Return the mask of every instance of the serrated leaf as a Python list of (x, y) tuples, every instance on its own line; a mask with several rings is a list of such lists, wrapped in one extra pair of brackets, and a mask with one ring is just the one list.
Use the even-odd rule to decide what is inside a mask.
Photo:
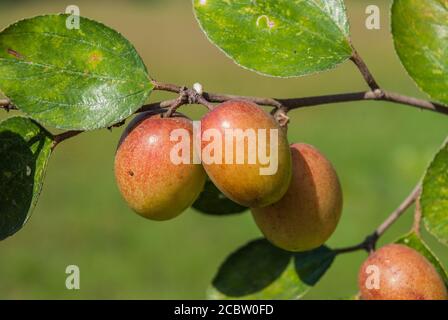
[(397, 53), (402, 63), (410, 75), (421, 89), (432, 97), (431, 98), (448, 105), (448, 0), (395, 0), (392, 7), (392, 32)]
[(448, 245), (448, 146), (446, 143), (441, 150), (437, 154), (427, 170), (427, 171), (423, 180), (423, 187), (420, 201), (423, 219), (426, 229), (440, 241), (446, 245)]
[(326, 272), (332, 264), (337, 254), (332, 250), (325, 246), (322, 246), (318, 248), (307, 252), (303, 252), (294, 254), (294, 258), (295, 268), (298, 275), (302, 282), (303, 282), (309, 286), (314, 286)]
[(429, 260), (433, 265), (443, 279), (448, 286), (448, 277), (447, 273), (445, 269), (439, 260), (430, 249), (423, 240), (423, 239), (414, 232), (410, 232), (410, 233), (402, 237), (396, 241), (396, 243), (405, 245), (415, 250), (421, 254)]
[(352, 51), (349, 39), (349, 25), (343, 0), (265, 0), (261, 1), (247, 0), (192, 0), (198, 22), (210, 41), (222, 50), (239, 65), (266, 75), (285, 77), (300, 76), (330, 69), (343, 62), (351, 56)]
[(208, 179), (205, 184), (204, 189), (201, 193), (198, 198), (192, 206), (195, 209), (203, 213), (211, 215), (227, 215), (241, 213), (249, 209), (236, 203), (229, 199)]
[(0, 122), (0, 241), (12, 235), (22, 228), (29, 218), (40, 194), (48, 160), (51, 154), (53, 142), (53, 138), (51, 134), (35, 122), (27, 118), (19, 117), (14, 117)]
[(80, 17), (80, 29), (69, 29), (65, 26), (68, 15), (46, 15), (23, 20), (13, 24), (0, 33), (0, 90), (22, 111), (40, 123), (62, 129), (79, 130), (90, 130), (110, 126), (128, 117), (144, 104), (153, 87), (144, 64), (133, 46), (119, 33), (100, 23)]

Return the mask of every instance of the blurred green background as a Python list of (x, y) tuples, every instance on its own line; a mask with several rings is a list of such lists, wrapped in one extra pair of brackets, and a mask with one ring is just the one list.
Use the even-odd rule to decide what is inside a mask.
[[(205, 292), (219, 265), (228, 254), (248, 241), (260, 236), (249, 214), (223, 218), (206, 216), (191, 209), (175, 220), (162, 223), (146, 221), (130, 211), (122, 200), (115, 184), (113, 173), (114, 150), (122, 128), (84, 134), (61, 145), (51, 159), (42, 195), (32, 218), (22, 231), (0, 243), (0, 298), (75, 299), (85, 298), (140, 299), (199, 299), (205, 297)], [(448, 119), (436, 114), (382, 102), (357, 102), (293, 111), (289, 134), (290, 142), (305, 142), (315, 145), (334, 163), (342, 181), (345, 198), (343, 218), (328, 245), (338, 247), (356, 244), (376, 228), (413, 188), (448, 131)], [(70, 4), (79, 5), (82, 15), (98, 20), (118, 30), (133, 43), (145, 61), (152, 76), (161, 81), (189, 85), (200, 81), (206, 90), (227, 93), (281, 97), (293, 97), (361, 90), (367, 89), (355, 67), (349, 62), (330, 72), (296, 79), (277, 79), (264, 77), (238, 67), (209, 43), (201, 32), (192, 14), (191, 2), (186, 0), (141, 1), (10, 1), (0, 0), (0, 19), (2, 28), (19, 19), (47, 13), (62, 12)], [(381, 6), (381, 31), (369, 31), (364, 27), (365, 9), (371, 1), (347, 1), (354, 43), (384, 88), (415, 96), (424, 97), (406, 74), (394, 52), (389, 30), (389, 1), (374, 1)], [(338, 257), (331, 269), (305, 298), (310, 299), (332, 299), (356, 294), (357, 271), (366, 254), (358, 252)], [(81, 268), (81, 291), (68, 291), (65, 287), (65, 267), (73, 263)], [(410, 228), (412, 215), (410, 211), (400, 222), (393, 226), (381, 240), (382, 244), (395, 239)], [(448, 262), (448, 252), (426, 233), (425, 238), (446, 266)], [(198, 119), (204, 110), (198, 106), (187, 106), (182, 110)], [(152, 101), (167, 98), (167, 94), (156, 93), (151, 97)]]

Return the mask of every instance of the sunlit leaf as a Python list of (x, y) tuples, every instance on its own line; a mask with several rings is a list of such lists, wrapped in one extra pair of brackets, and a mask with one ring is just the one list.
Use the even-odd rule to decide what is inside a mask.
[(392, 31), (396, 50), (405, 68), (421, 89), (432, 97), (432, 99), (448, 104), (448, 0), (394, 0), (391, 17), (392, 19)]
[(446, 143), (435, 157), (433, 161), (430, 165), (423, 180), (423, 188), (420, 200), (422, 210), (423, 220), (427, 230), (439, 240), (446, 245), (448, 245), (448, 146)]
[(343, 0), (217, 0), (193, 0), (194, 9), (200, 25), (210, 41), (216, 45), (237, 63), (244, 67), (267, 75), (283, 77), (299, 76), (326, 70), (332, 68), (348, 59), (351, 55), (352, 51), (349, 40), (349, 25)]
[(13, 104), (32, 118), (43, 124), (63, 129), (88, 130), (110, 126), (124, 119), (136, 111), (146, 100), (153, 87), (149, 79), (146, 68), (135, 49), (122, 35), (100, 23), (84, 18), (80, 18), (80, 29), (69, 29), (66, 25), (67, 15), (46, 15), (20, 21), (11, 25), (0, 33), (0, 91), (10, 98)]

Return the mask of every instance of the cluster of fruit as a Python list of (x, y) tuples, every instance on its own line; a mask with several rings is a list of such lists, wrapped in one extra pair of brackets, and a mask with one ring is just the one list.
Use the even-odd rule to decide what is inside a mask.
[[(193, 142), (194, 129), (191, 120), (178, 113), (166, 118), (160, 113), (147, 113), (137, 116), (129, 125), (123, 134), (117, 150), (115, 162), (115, 174), (120, 191), (130, 207), (143, 217), (153, 220), (169, 220), (179, 215), (194, 203), (204, 187), (207, 175), (221, 192), (236, 203), (250, 208), (256, 224), (267, 239), (281, 249), (294, 252), (308, 251), (319, 247), (326, 242), (336, 228), (342, 212), (342, 192), (338, 177), (331, 163), (315, 148), (306, 144), (288, 144), (285, 129), (279, 126), (272, 116), (255, 104), (247, 101), (229, 101), (217, 106), (202, 118), (200, 134), (211, 128), (225, 135), (224, 131), (230, 129), (278, 130), (276, 159), (278, 167), (273, 175), (260, 175), (261, 162), (249, 163), (230, 163), (225, 161), (225, 151), (218, 155), (221, 159), (215, 163), (196, 163), (174, 164), (170, 155), (176, 143), (170, 137), (173, 130), (185, 129)], [(447, 293), (443, 280), (429, 261), (416, 251), (402, 245), (388, 245), (373, 254), (364, 262), (359, 274), (361, 299), (447, 299)], [(201, 141), (200, 149), (207, 148), (209, 141)], [(244, 148), (245, 159), (249, 159), (250, 148)], [(275, 141), (269, 141), (265, 147), (269, 147)], [(230, 146), (220, 143), (223, 149)]]
[[(277, 169), (274, 174), (264, 175), (259, 173), (263, 165), (260, 161), (239, 163), (225, 161), (225, 150), (219, 155), (223, 159), (214, 163), (190, 164), (174, 164), (170, 156), (176, 142), (169, 138), (172, 131), (181, 128), (188, 131), (193, 141), (193, 126), (190, 120), (179, 114), (165, 118), (160, 114), (149, 113), (140, 115), (133, 120), (125, 131), (119, 144), (115, 161), (115, 173), (120, 191), (131, 208), (143, 217), (154, 220), (166, 220), (176, 217), (193, 204), (203, 189), (207, 174), (215, 185), (230, 199), (243, 206), (251, 208), (255, 221), (267, 239), (280, 248), (290, 251), (307, 251), (318, 247), (324, 243), (334, 231), (341, 215), (342, 205), (342, 194), (340, 184), (335, 171), (329, 161), (312, 146), (301, 144), (288, 145), (285, 129), (279, 126), (272, 116), (254, 103), (243, 101), (229, 101), (217, 106), (201, 120), (201, 134), (209, 129), (220, 131), (225, 136), (225, 130), (236, 129), (244, 131), (248, 129), (278, 130), (277, 141), (268, 141), (265, 145), (268, 150), (270, 144), (276, 143), (276, 155)], [(246, 147), (244, 151), (245, 160), (249, 158), (249, 153), (254, 151)], [(202, 141), (201, 148), (206, 148), (210, 142)], [(236, 148), (223, 143), (222, 148)], [(237, 151), (231, 153), (236, 156)]]

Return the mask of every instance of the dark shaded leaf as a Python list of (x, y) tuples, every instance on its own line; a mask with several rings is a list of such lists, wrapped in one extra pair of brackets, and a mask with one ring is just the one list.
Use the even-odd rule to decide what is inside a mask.
[(209, 299), (299, 299), (316, 283), (330, 266), (335, 256), (334, 252), (324, 246), (312, 251), (303, 253), (293, 253), (282, 250), (274, 246), (264, 239), (259, 239), (249, 243), (231, 254), (221, 266), (208, 293)]
[(314, 286), (326, 272), (332, 264), (336, 255), (334, 251), (325, 246), (322, 246), (318, 248), (311, 251), (298, 253), (294, 255), (295, 268), (298, 275), (302, 282), (310, 286)]
[(53, 138), (50, 133), (36, 123), (27, 118), (19, 117), (14, 117), (0, 122), (0, 239), (4, 239), (12, 235), (22, 228), (29, 218), (40, 194), (45, 173), (48, 161), (52, 150)]
[(205, 184), (204, 189), (201, 193), (198, 198), (192, 206), (195, 209), (203, 213), (213, 215), (227, 215), (241, 213), (249, 209), (236, 203), (226, 197), (213, 183), (209, 178)]
[(297, 279), (291, 259), (291, 254), (275, 247), (264, 239), (259, 239), (251, 242), (230, 255), (222, 265), (217, 274), (208, 293), (208, 298), (213, 299), (296, 299), (305, 294), (308, 288)]

